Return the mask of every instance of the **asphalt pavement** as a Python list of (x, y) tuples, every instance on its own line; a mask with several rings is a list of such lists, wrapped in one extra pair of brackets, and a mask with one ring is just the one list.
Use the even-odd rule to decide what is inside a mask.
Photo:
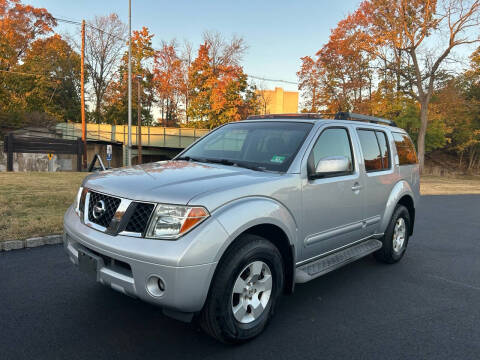
[(249, 359), (480, 359), (480, 196), (462, 195), (458, 196), (424, 196), (418, 209), (415, 232), (403, 261), (394, 265), (381, 264), (368, 257), (308, 283), (297, 286), (295, 294), (281, 298), (275, 317), (264, 333), (253, 341), (240, 346), (225, 346), (204, 335), (197, 327), (166, 318), (158, 308), (116, 292), (93, 282), (70, 263), (61, 246), (51, 246), (0, 253), (0, 359)]

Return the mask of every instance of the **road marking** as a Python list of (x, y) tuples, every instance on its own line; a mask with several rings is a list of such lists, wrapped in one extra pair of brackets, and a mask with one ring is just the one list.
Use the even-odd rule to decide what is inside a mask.
[(472, 285), (457, 281), (441, 277), (442, 276), (432, 275), (428, 275), (428, 276), (450, 283), (473, 289), (476, 290), (480, 290), (480, 287), (477, 287)]

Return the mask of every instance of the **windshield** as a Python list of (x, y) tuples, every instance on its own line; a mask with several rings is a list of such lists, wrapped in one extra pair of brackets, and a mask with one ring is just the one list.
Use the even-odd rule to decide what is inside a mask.
[(312, 127), (311, 123), (291, 122), (270, 122), (238, 122), (228, 124), (207, 135), (178, 158), (186, 160), (208, 162), (214, 162), (260, 170), (286, 172), (306, 137)]

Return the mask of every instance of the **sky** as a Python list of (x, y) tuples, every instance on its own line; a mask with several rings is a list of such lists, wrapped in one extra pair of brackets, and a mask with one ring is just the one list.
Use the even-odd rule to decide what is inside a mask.
[[(227, 38), (236, 35), (244, 38), (248, 47), (243, 63), (246, 74), (264, 78), (297, 81), (296, 74), (300, 66), (300, 58), (307, 55), (314, 55), (328, 40), (330, 32), (342, 18), (357, 8), (361, 0), (291, 0), (259, 0), (255, 1), (209, 0), (195, 1), (177, 0), (173, 1), (151, 0), (132, 0), (132, 31), (145, 26), (154, 34), (153, 46), (158, 48), (162, 40), (176, 39), (180, 43), (185, 39), (198, 47), (204, 31), (217, 31)], [(126, 24), (128, 20), (128, 0), (23, 0), (23, 2), (38, 7), (44, 7), (55, 17), (78, 21), (91, 19), (95, 16), (107, 15), (115, 11)], [(71, 36), (80, 31), (78, 26), (59, 23), (57, 33), (68, 32)], [(270, 82), (264, 82), (265, 88), (282, 87), (286, 90), (297, 90), (295, 85)]]

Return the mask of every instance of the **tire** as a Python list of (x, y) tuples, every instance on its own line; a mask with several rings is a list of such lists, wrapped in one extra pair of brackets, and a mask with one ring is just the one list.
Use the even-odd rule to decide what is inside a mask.
[[(224, 343), (232, 344), (245, 342), (259, 335), (267, 325), (273, 315), (278, 296), (282, 293), (284, 277), (284, 271), (282, 257), (277, 248), (270, 242), (262, 237), (251, 234), (245, 234), (238, 238), (223, 257), (218, 266), (211, 285), (208, 297), (199, 317), (200, 325), (206, 333)], [(244, 284), (248, 284), (250, 275), (253, 286), (245, 290)], [(271, 279), (270, 292), (266, 290)], [(235, 315), (233, 309), (237, 310)], [(241, 288), (242, 292), (237, 291)]]
[[(383, 244), (382, 248), (374, 253), (375, 258), (379, 261), (390, 264), (398, 262), (404, 255), (408, 244), (411, 221), (409, 213), (406, 207), (398, 204), (393, 213), (392, 217), (384, 235), (381, 240)], [(400, 231), (402, 220), (404, 224), (403, 235), (404, 233), (404, 239), (401, 247), (394, 237), (396, 225)]]

